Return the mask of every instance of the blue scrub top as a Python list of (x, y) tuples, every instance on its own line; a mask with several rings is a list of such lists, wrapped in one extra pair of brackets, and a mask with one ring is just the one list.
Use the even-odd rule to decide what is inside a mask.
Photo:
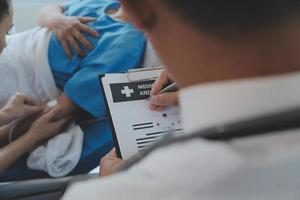
[(91, 51), (84, 49), (87, 53), (85, 57), (80, 58), (73, 48), (75, 54), (70, 60), (66, 55), (62, 46), (54, 33), (50, 39), (48, 55), (50, 65), (57, 87), (63, 90), (68, 97), (76, 104), (95, 117), (101, 117), (106, 115), (104, 99), (99, 82), (99, 74), (119, 72), (123, 72), (131, 68), (135, 68), (141, 65), (142, 58), (144, 53), (146, 40), (144, 34), (134, 28), (131, 24), (117, 21), (108, 16), (105, 11), (110, 8), (119, 9), (120, 3), (114, 0), (74, 0), (66, 2), (65, 7), (65, 16), (88, 16), (98, 18), (95, 22), (87, 24), (100, 34), (100, 37), (96, 39), (86, 34), (85, 35), (94, 47)]

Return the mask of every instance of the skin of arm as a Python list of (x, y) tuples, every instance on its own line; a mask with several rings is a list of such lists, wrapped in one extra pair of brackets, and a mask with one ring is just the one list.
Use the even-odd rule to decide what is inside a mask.
[[(55, 107), (59, 107), (61, 111), (54, 116), (53, 120), (61, 120), (61, 119), (69, 117), (74, 116), (77, 110), (77, 107), (64, 93), (59, 97), (57, 106)], [(13, 116), (8, 114), (7, 112), (1, 111), (0, 110), (0, 115), (3, 116), (2, 121), (3, 122), (5, 121), (7, 125), (4, 125), (0, 127), (0, 148), (8, 144), (8, 141), (9, 133), (12, 127)], [(45, 108), (43, 112), (40, 115), (35, 117), (40, 117), (44, 114), (48, 113), (51, 108)], [(24, 132), (26, 132), (27, 131), (25, 127)], [(35, 118), (31, 119), (35, 120), (39, 118), (34, 119)], [(26, 117), (29, 121), (30, 119)]]
[(19, 158), (23, 155), (31, 150), (35, 147), (37, 143), (37, 139), (31, 135), (30, 134), (26, 134), (24, 135), (14, 142), (1, 149), (0, 150), (0, 161), (1, 159), (0, 168), (0, 174), (2, 173), (10, 166)]
[[(54, 108), (49, 108), (45, 109), (40, 118), (35, 121), (29, 130), (22, 136), (10, 144), (8, 144), (8, 136), (11, 126), (9, 125), (0, 127), (0, 174), (3, 172), (17, 160), (26, 153), (30, 151), (38, 144), (46, 139), (50, 138), (58, 134), (62, 127), (69, 121), (70, 117), (76, 111), (76, 107), (68, 97), (63, 93), (58, 100), (58, 105)], [(2, 110), (1, 115), (1, 122), (7, 122), (11, 121), (11, 117), (7, 113)]]
[(38, 24), (44, 27), (48, 27), (49, 28), (53, 27), (59, 18), (64, 17), (63, 12), (64, 12), (64, 8), (63, 5), (50, 5), (48, 6), (43, 8), (39, 11), (38, 16)]
[(125, 161), (117, 157), (117, 154), (115, 149), (112, 149), (110, 153), (109, 153), (104, 157), (100, 160), (100, 169), (99, 176), (103, 177), (105, 176), (109, 176), (113, 174), (118, 171), (118, 170), (125, 162)]
[(31, 127), (29, 131), (28, 131), (22, 136), (10, 144), (0, 149), (0, 174), (2, 173), (22, 156), (26, 153), (29, 152), (41, 142), (48, 139), (53, 137), (58, 134), (63, 127), (67, 124), (70, 118), (64, 118), (60, 120), (53, 119), (62, 111), (61, 107), (57, 106), (57, 107), (50, 110), (46, 113), (41, 116)]
[(14, 120), (22, 118), (41, 111), (45, 108), (41, 106), (39, 102), (37, 102), (31, 98), (23, 95), (19, 93), (17, 93), (17, 94), (10, 98), (10, 99), (6, 104), (0, 111), (0, 126), (8, 125), (9, 124)]
[(56, 117), (55, 115), (55, 120), (58, 120), (67, 117), (71, 116), (77, 112), (78, 108), (69, 98), (65, 93), (62, 93), (58, 99), (58, 104), (56, 104), (62, 108), (62, 110)]
[(11, 125), (8, 125), (0, 127), (0, 148), (4, 146), (8, 143), (9, 132), (11, 128)]
[(4, 112), (1, 112), (0, 110), (0, 125), (2, 125), (0, 126), (5, 125), (11, 121), (11, 117)]
[(8, 135), (10, 130), (12, 126), (12, 122), (15, 120), (29, 116), (32, 114), (37, 113), (42, 111), (44, 107), (40, 105), (40, 103), (31, 98), (18, 93), (17, 94), (10, 98), (10, 99), (6, 104), (0, 111), (0, 147), (1, 147), (7, 144), (8, 140)]

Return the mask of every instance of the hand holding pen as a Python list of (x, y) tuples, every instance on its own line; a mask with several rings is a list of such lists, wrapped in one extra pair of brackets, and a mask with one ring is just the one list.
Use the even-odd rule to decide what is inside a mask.
[(168, 71), (167, 72), (166, 70), (162, 72), (161, 76), (157, 79), (153, 85), (150, 96), (152, 96), (149, 98), (150, 104), (149, 106), (151, 110), (163, 111), (161, 110), (163, 110), (168, 106), (178, 105), (178, 96), (177, 87), (176, 83), (170, 83), (170, 77)]

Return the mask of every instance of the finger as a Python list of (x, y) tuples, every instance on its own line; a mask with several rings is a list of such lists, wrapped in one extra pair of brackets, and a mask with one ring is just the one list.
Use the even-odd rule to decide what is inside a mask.
[(91, 17), (79, 17), (79, 20), (80, 22), (85, 24), (86, 23), (94, 22), (98, 19)]
[(160, 111), (158, 112), (163, 111), (168, 107), (166, 106), (159, 106), (151, 104), (149, 106), (150, 110), (156, 111)]
[(116, 151), (116, 149), (114, 148), (105, 156), (107, 157), (111, 157), (118, 158)]
[(152, 87), (152, 89), (150, 95), (152, 96), (156, 94), (169, 82), (169, 78), (168, 73), (167, 71), (163, 71), (160, 76), (155, 82)]
[(25, 102), (24, 103), (31, 106), (42, 107), (42, 104), (38, 101), (32, 99), (26, 98)]
[(69, 36), (68, 39), (69, 44), (76, 50), (81, 57), (85, 56), (84, 55), (84, 52), (83, 51), (79, 46), (77, 42), (73, 37), (74, 36)]
[(77, 41), (81, 42), (83, 45), (89, 49), (92, 49), (93, 47), (93, 46), (82, 34), (78, 31), (76, 32), (75, 32), (74, 36), (76, 37)]
[(18, 91), (15, 95), (10, 98), (11, 100), (14, 99), (20, 99), (24, 100), (25, 97), (26, 96), (20, 93)]
[(79, 27), (80, 30), (87, 33), (88, 34), (94, 37), (94, 38), (98, 38), (99, 37), (99, 33), (95, 30), (88, 26), (83, 24), (80, 24)]
[(117, 157), (115, 149), (113, 149), (113, 150), (100, 160), (100, 176), (106, 176), (112, 174), (120, 168), (120, 167), (124, 162), (123, 160)]
[(49, 111), (49, 112), (45, 114), (42, 118), (48, 122), (52, 121), (52, 120), (54, 117), (62, 112), (62, 108), (61, 106), (57, 106), (53, 108)]
[(169, 92), (171, 93), (165, 93), (160, 95), (154, 96), (151, 98), (150, 104), (152, 105), (159, 106), (170, 106), (178, 104), (178, 93), (176, 92)]
[(153, 104), (149, 104), (150, 111), (151, 110), (156, 111), (156, 110), (158, 106)]
[(28, 114), (37, 113), (37, 112), (41, 112), (44, 108), (43, 106), (26, 106), (25, 109)]
[(165, 106), (157, 106), (156, 109), (156, 111), (160, 112), (166, 110), (167, 107)]
[(69, 58), (71, 58), (72, 57), (72, 53), (69, 46), (67, 41), (64, 39), (60, 39), (60, 41), (66, 54), (68, 57)]
[(32, 106), (41, 106), (41, 103), (29, 97), (19, 94), (17, 95), (22, 98), (23, 98), (24, 105), (25, 104)]
[(42, 114), (44, 115), (48, 113), (53, 109), (47, 106), (43, 109), (43, 113)]
[(65, 118), (64, 118), (54, 122), (52, 122), (54, 126), (55, 129), (60, 130), (71, 120), (71, 117), (67, 117)]

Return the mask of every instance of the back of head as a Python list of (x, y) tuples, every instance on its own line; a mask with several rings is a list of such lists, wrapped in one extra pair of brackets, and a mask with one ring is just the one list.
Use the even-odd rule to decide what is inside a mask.
[(202, 31), (208, 32), (211, 34), (220, 35), (226, 33), (232, 34), (239, 33), (251, 32), (271, 26), (275, 26), (291, 18), (300, 16), (300, 0), (160, 0), (167, 6), (176, 12)]
[(0, 0), (0, 23), (9, 13), (9, 0)]
[(150, 40), (157, 51), (161, 59), (168, 68), (173, 77), (182, 87), (202, 83), (280, 74), (298, 70), (300, 61), (299, 57), (300, 45), (299, 35), (300, 31), (300, 0), (121, 0), (130, 15), (133, 22), (140, 28), (146, 31)]

